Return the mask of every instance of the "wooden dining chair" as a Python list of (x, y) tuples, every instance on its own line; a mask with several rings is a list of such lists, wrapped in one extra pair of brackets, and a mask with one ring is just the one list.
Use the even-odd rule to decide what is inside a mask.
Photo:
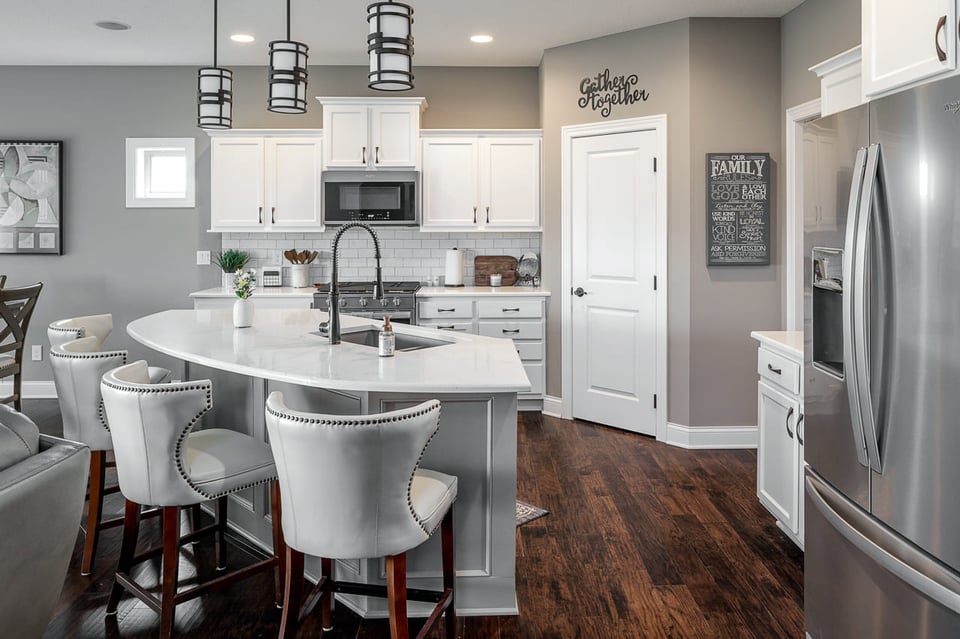
[[(22, 368), (23, 352), (29, 323), (43, 284), (39, 283), (30, 286), (11, 288), (0, 288), (0, 378), (14, 375), (13, 394), (0, 398), (0, 403), (12, 403), (17, 411), (22, 411)], [(6, 354), (12, 352), (12, 356)]]

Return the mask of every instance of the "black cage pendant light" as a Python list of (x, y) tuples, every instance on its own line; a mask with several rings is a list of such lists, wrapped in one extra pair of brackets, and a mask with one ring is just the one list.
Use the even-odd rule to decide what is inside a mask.
[(290, 0), (286, 1), (286, 40), (276, 40), (269, 43), (270, 68), (269, 79), (268, 110), (279, 113), (294, 114), (304, 114), (308, 108), (306, 96), (308, 45), (290, 40)]
[(413, 89), (412, 61), (414, 50), (414, 39), (412, 35), (413, 10), (411, 6), (390, 0), (371, 4), (367, 7), (369, 28), (368, 49), (370, 70), (368, 87), (383, 91), (400, 91)]
[(217, 67), (217, 44), (218, 0), (214, 0), (214, 47), (213, 66), (200, 68), (198, 74), (198, 127), (206, 129), (230, 129), (232, 125), (232, 70)]

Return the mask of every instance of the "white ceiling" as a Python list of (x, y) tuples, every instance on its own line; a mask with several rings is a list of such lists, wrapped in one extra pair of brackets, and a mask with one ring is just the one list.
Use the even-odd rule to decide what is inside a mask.
[[(472, 0), (405, 0), (414, 7), (415, 65), (464, 66), (537, 66), (544, 49), (687, 17), (779, 17), (800, 4), (802, 0)], [(212, 63), (212, 0), (0, 0), (0, 23), (3, 27), (1, 65), (200, 65)], [(292, 38), (310, 45), (310, 64), (366, 64), (366, 7), (372, 0), (292, 0)], [(285, 0), (220, 0), (220, 65), (265, 65), (267, 42), (284, 38)], [(93, 25), (102, 19), (133, 25), (129, 31), (106, 31)], [(256, 43), (244, 45), (231, 42), (227, 36), (238, 31), (255, 35)], [(496, 39), (489, 45), (469, 43), (470, 34), (489, 33)]]

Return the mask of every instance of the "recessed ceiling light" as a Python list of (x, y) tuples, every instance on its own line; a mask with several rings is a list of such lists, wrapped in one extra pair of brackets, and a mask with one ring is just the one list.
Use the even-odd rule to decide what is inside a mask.
[(112, 21), (100, 21), (95, 23), (95, 26), (107, 30), (120, 31), (124, 30), (128, 30), (132, 27), (128, 24)]
[(470, 40), (475, 43), (487, 43), (492, 42), (493, 38), (492, 36), (484, 34), (480, 34), (476, 35), (470, 36)]
[(230, 35), (230, 39), (235, 42), (242, 43), (249, 43), (254, 42), (255, 38), (252, 35), (240, 33)]

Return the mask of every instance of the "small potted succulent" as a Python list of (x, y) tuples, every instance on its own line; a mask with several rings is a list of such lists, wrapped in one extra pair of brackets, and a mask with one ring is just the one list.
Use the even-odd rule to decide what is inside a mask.
[(250, 259), (250, 255), (245, 252), (235, 249), (227, 249), (216, 254), (216, 262), (222, 271), (222, 284), (225, 292), (231, 293), (234, 292), (235, 280), (237, 272), (244, 270)]
[(233, 320), (235, 328), (243, 328), (252, 326), (253, 322), (255, 306), (251, 298), (255, 284), (255, 271), (251, 269), (246, 271), (240, 270), (236, 270), (235, 277), (234, 291), (237, 299), (234, 304), (233, 311)]

